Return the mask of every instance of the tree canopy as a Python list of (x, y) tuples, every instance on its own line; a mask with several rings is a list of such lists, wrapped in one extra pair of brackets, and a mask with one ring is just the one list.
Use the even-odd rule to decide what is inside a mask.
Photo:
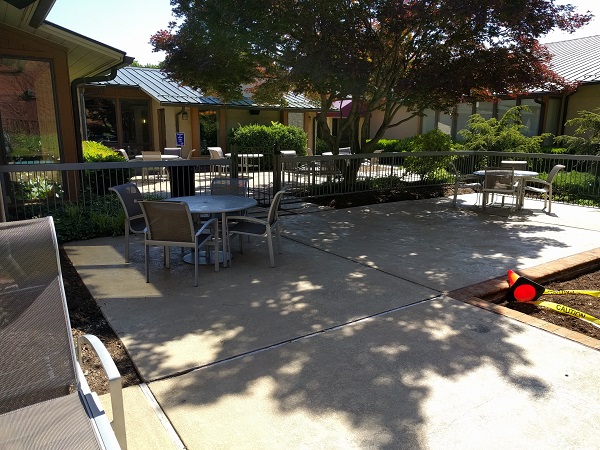
[[(318, 101), (322, 112), (328, 112), (336, 100), (352, 99), (352, 109), (338, 131), (351, 130), (353, 151), (368, 152), (373, 144), (382, 137), (386, 129), (399, 123), (396, 114), (403, 107), (416, 116), (428, 108), (447, 110), (459, 102), (508, 94), (516, 95), (533, 90), (559, 90), (569, 86), (550, 69), (550, 54), (537, 40), (554, 28), (572, 31), (591, 20), (590, 13), (578, 14), (572, 5), (557, 5), (554, 0), (297, 0), (171, 0), (174, 14), (180, 21), (150, 38), (155, 50), (167, 52), (163, 70), (175, 80), (226, 100), (240, 99), (245, 85), (258, 103), (282, 103), (284, 92), (303, 93)], [(372, 141), (366, 144), (359, 142), (359, 119), (375, 110), (382, 110), (384, 118)], [(334, 151), (338, 148), (335, 138), (326, 132), (325, 137)], [(324, 114), (319, 114), (319, 123), (323, 130), (328, 131)]]

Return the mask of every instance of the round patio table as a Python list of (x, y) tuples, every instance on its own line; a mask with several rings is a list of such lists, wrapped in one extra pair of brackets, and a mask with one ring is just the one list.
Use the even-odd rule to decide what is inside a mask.
[[(223, 252), (219, 252), (219, 262), (223, 263), (231, 257), (228, 247), (227, 232), (227, 213), (244, 211), (257, 205), (257, 201), (253, 198), (231, 195), (198, 195), (190, 196), (174, 197), (166, 200), (187, 203), (191, 213), (206, 215), (221, 214), (221, 233), (223, 245)], [(198, 260), (199, 264), (210, 264), (206, 257), (205, 252), (198, 252)], [(193, 264), (193, 254), (186, 254), (183, 259), (186, 263)]]

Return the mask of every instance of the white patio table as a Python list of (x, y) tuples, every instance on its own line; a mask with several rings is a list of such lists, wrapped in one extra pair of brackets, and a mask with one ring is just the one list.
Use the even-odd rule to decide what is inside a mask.
[[(219, 255), (219, 262), (226, 266), (225, 261), (228, 261), (231, 255), (228, 248), (227, 233), (227, 223), (226, 219), (227, 213), (244, 211), (257, 205), (257, 201), (253, 198), (243, 196), (227, 195), (196, 195), (192, 196), (174, 197), (166, 200), (187, 203), (191, 213), (204, 215), (221, 214), (221, 233), (223, 245), (223, 251)], [(210, 264), (203, 251), (198, 253), (199, 264)], [(183, 261), (187, 263), (193, 264), (193, 254), (184, 255)]]

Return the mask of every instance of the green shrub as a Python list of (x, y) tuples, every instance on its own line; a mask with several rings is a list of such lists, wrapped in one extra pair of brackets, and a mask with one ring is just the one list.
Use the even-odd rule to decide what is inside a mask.
[(229, 142), (241, 148), (255, 148), (274, 149), (277, 144), (281, 150), (295, 150), (298, 155), (302, 156), (306, 155), (306, 148), (307, 136), (305, 132), (297, 127), (285, 126), (274, 121), (270, 126), (262, 125), (248, 125), (235, 128), (230, 131)]
[[(82, 190), (105, 195), (110, 186), (122, 184), (128, 182), (135, 172), (133, 169), (105, 169), (101, 170), (86, 170), (83, 174), (83, 183)], [(104, 162), (124, 162), (125, 158), (119, 153), (107, 147), (100, 143), (92, 141), (83, 141), (82, 145), (83, 149), (83, 158), (85, 163)]]
[[(449, 165), (454, 156), (449, 155), (442, 157), (422, 157), (410, 156), (405, 158), (403, 165), (407, 172), (420, 175), (424, 179), (429, 179), (442, 175), (444, 169)], [(450, 136), (436, 129), (415, 137), (412, 143), (414, 149), (412, 153), (425, 152), (447, 152), (452, 151), (452, 141)]]
[(600, 155), (600, 108), (596, 108), (595, 112), (584, 110), (578, 112), (578, 117), (571, 119), (564, 124), (567, 126), (578, 126), (574, 133), (577, 136), (571, 136), (565, 135), (556, 137), (554, 142), (558, 145), (564, 146), (569, 154)]
[(541, 145), (545, 138), (552, 136), (547, 133), (540, 136), (527, 137), (520, 132), (527, 127), (522, 122), (522, 111), (529, 111), (528, 106), (516, 106), (508, 110), (500, 120), (493, 118), (487, 120), (478, 114), (471, 115), (468, 124), (468, 128), (458, 131), (464, 140), (462, 143), (464, 150), (485, 151), (510, 152), (520, 152), (539, 153), (541, 150)]

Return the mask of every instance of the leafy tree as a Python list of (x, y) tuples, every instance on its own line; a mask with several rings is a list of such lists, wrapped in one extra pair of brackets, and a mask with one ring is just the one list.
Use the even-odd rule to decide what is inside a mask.
[(568, 152), (575, 154), (600, 155), (600, 108), (596, 108), (595, 112), (584, 110), (578, 112), (578, 117), (571, 119), (564, 124), (567, 126), (576, 126), (577, 128), (573, 133), (580, 136), (558, 136), (554, 139), (556, 144), (565, 146)]
[(530, 111), (527, 106), (516, 106), (511, 108), (505, 113), (501, 119), (492, 118), (487, 120), (478, 114), (472, 115), (469, 119), (467, 128), (459, 131), (459, 133), (464, 139), (463, 146), (465, 150), (509, 152), (540, 152), (543, 140), (551, 135), (546, 133), (540, 136), (527, 137), (520, 132), (526, 127), (522, 121), (522, 111)]
[[(255, 0), (171, 0), (178, 23), (173, 22), (168, 30), (159, 31), (150, 39), (156, 51), (166, 51), (164, 69), (168, 75), (184, 84), (227, 100), (237, 100), (243, 95), (243, 86), (249, 86), (255, 100), (264, 103), (283, 103), (282, 93), (292, 91), (307, 94), (319, 102), (321, 111), (318, 121), (322, 137), (336, 154), (339, 143), (328, 128), (325, 115), (336, 100), (353, 99), (352, 108), (338, 129), (338, 136), (349, 131), (353, 153), (370, 153), (387, 128), (398, 125), (409, 119), (397, 120), (396, 113), (406, 107), (414, 117), (427, 108), (448, 110), (458, 102), (510, 93), (515, 94), (537, 88), (552, 90), (563, 88), (568, 84), (549, 69), (550, 53), (536, 40), (554, 28), (572, 31), (591, 20), (591, 14), (577, 14), (572, 5), (556, 5), (554, 0), (503, 1), (497, 0), (434, 0), (430, 1), (368, 0), (273, 1)], [(383, 112), (383, 121), (371, 140), (366, 142), (370, 113), (376, 110)], [(366, 119), (361, 126), (360, 117), (366, 110)]]

